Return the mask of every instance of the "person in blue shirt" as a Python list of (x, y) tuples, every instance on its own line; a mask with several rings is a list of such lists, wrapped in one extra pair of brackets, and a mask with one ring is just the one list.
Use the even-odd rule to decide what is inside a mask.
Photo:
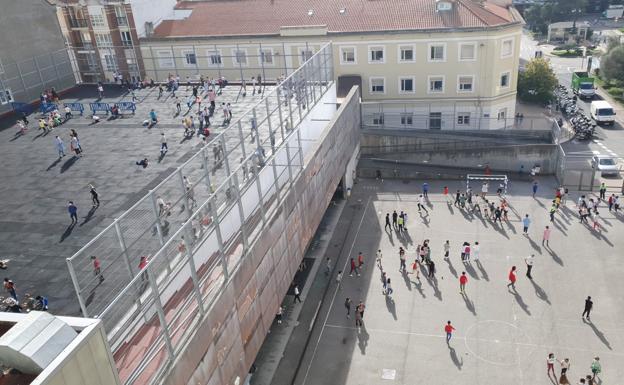
[(68, 204), (68, 211), (73, 224), (78, 222), (77, 213), (77, 208), (73, 202), (74, 201), (69, 201)]
[(536, 194), (538, 189), (538, 182), (536, 181), (534, 181), (532, 187), (533, 198)]
[(528, 235), (528, 229), (531, 222), (530, 217), (529, 219), (529, 214), (526, 214), (522, 221), (523, 225), (523, 231), (525, 235)]
[(153, 124), (157, 123), (157, 117), (156, 112), (152, 109), (149, 114), (152, 125)]
[(427, 182), (424, 182), (422, 186), (423, 195), (424, 197), (428, 197), (428, 192), (429, 186)]

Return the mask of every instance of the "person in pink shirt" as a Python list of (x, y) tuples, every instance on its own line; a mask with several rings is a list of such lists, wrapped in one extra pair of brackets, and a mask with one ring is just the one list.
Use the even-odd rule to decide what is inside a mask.
[(549, 240), (551, 232), (551, 229), (548, 227), (550, 226), (546, 226), (543, 232), (543, 236), (542, 245), (546, 244), (547, 247), (549, 244)]

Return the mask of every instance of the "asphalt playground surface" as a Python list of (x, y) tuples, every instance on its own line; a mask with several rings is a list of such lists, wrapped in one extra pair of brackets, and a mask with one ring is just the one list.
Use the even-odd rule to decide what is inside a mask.
[[(551, 384), (558, 380), (547, 376), (546, 357), (551, 351), (559, 361), (569, 357), (571, 364), (567, 379), (573, 384), (589, 373), (593, 357), (599, 356), (602, 363), (601, 384), (616, 384), (624, 374), (624, 368), (619, 365), (624, 354), (624, 330), (619, 321), (624, 314), (621, 254), (624, 215), (609, 213), (603, 202), (600, 208), (602, 231), (598, 232), (579, 222), (575, 208), (577, 195), (574, 191), (550, 224), (548, 213), (556, 181), (549, 177), (539, 177), (538, 195), (533, 199), (529, 182), (511, 181), (508, 199), (510, 204), (509, 221), (500, 225), (456, 207), (441, 193), (445, 184), (452, 191), (466, 187), (463, 181), (431, 181), (427, 214), (417, 212), (417, 199), (422, 181), (391, 181), (359, 180), (346, 203), (325, 253), (316, 258), (316, 277), (303, 287), (304, 304), (293, 304), (292, 295), (285, 298), (285, 323), (274, 325), (259, 356), (254, 384), (295, 384), (300, 385), (355, 384)], [(415, 247), (425, 239), (429, 239), (436, 268), (435, 280), (426, 278), (427, 268), (421, 269), (420, 278), (399, 272), (398, 246), (406, 248), (408, 270), (415, 256)], [(384, 229), (384, 216), (394, 210), (408, 212), (407, 231), (401, 235)], [(334, 280), (337, 270), (348, 270), (348, 260), (361, 251), (366, 258), (361, 277), (345, 275), (339, 287)], [(346, 318), (345, 297), (351, 297), (354, 307), (361, 299), (366, 305), (363, 328), (357, 328), (353, 316)], [(464, 241), (481, 244), (479, 262), (461, 263), (460, 246)], [(391, 297), (383, 294), (380, 269), (374, 262), (377, 248), (383, 252), (382, 266), (391, 280), (394, 292)], [(585, 299), (589, 294), (595, 303), (590, 322), (581, 319)], [(516, 291), (507, 288), (509, 269), (514, 265), (518, 268)], [(468, 274), (467, 296), (460, 295), (458, 277), (463, 270)], [(533, 280), (527, 279), (524, 258), (534, 253)], [(445, 340), (444, 326), (449, 319), (456, 329), (449, 345)], [(553, 229), (549, 246), (542, 245), (542, 231), (547, 224)], [(521, 219), (527, 213), (532, 219), (528, 237), (523, 235)], [(442, 243), (448, 239), (451, 245), (450, 260), (444, 261)], [(330, 276), (324, 273), (326, 256), (336, 262)], [(559, 376), (561, 366), (557, 363), (554, 369)], [(270, 355), (268, 349), (283, 349)]]

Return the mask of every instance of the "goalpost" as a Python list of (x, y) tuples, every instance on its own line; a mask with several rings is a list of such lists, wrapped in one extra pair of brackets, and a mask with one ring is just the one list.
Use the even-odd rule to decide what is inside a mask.
[(502, 182), (503, 186), (503, 195), (506, 196), (507, 189), (508, 185), (508, 179), (507, 175), (494, 175), (472, 174), (467, 174), (466, 181), (466, 189), (470, 188), (470, 181), (487, 181), (485, 182), (493, 181), (497, 181)]

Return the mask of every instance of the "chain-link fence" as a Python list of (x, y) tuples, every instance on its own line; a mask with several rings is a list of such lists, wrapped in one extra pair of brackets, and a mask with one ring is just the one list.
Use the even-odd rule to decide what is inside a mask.
[[(140, 379), (147, 384), (145, 367), (156, 364), (162, 368), (179, 354), (200, 315), (205, 313), (216, 296), (262, 230), (263, 226), (277, 208), (281, 195), (302, 171), (304, 153), (313, 144), (303, 139), (299, 124), (333, 84), (332, 46), (328, 43), (281, 83), (266, 92), (262, 99), (211, 141), (67, 261), (83, 315), (102, 317), (116, 361), (129, 366), (119, 368), (123, 382), (130, 385)], [(149, 348), (141, 353), (140, 360), (134, 357), (137, 341), (145, 341), (145, 333), (149, 333)], [(124, 358), (133, 356), (131, 364)]]
[(559, 147), (558, 154), (558, 164), (556, 176), (560, 185), (564, 186), (573, 191), (592, 191), (600, 185), (600, 177), (592, 165), (592, 155), (567, 154), (560, 145)]

